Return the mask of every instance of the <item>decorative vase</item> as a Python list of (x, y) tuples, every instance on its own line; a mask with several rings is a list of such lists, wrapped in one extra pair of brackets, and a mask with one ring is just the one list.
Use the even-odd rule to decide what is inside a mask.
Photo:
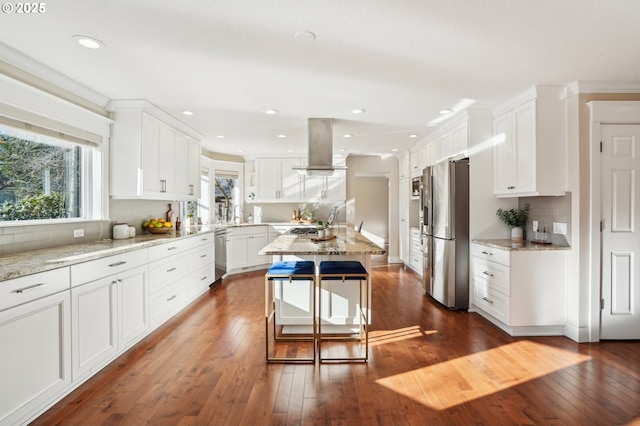
[(521, 227), (512, 227), (511, 232), (511, 240), (514, 242), (518, 243), (522, 243), (523, 241), (523, 228)]

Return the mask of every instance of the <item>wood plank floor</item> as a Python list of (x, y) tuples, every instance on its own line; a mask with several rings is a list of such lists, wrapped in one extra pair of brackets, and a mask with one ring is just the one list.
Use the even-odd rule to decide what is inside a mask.
[(367, 364), (265, 365), (264, 340), (263, 271), (230, 278), (213, 288), (184, 311), (34, 421), (34, 425), (472, 425), (589, 425), (640, 424), (640, 342), (603, 342), (596, 344), (578, 344), (564, 337), (512, 338), (474, 313), (447, 311), (423, 295), (419, 276), (401, 266), (375, 266), (373, 304), (375, 311), (371, 332), (370, 360)]

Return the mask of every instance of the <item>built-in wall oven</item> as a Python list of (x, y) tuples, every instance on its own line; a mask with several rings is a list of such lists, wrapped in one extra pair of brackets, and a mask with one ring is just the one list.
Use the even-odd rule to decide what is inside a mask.
[(415, 177), (411, 179), (411, 198), (414, 199), (420, 199), (422, 187), (422, 177)]

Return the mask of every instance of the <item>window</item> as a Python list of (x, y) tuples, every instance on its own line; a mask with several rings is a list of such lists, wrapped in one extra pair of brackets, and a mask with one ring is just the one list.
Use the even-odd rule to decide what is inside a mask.
[(211, 212), (210, 189), (210, 183), (209, 168), (201, 168), (201, 187), (200, 191), (201, 195), (198, 201), (187, 201), (184, 208), (183, 217), (189, 217), (194, 218), (195, 223), (207, 224), (211, 223)]
[[(75, 137), (39, 129), (34, 126), (25, 126), (28, 130), (22, 130), (0, 123), (0, 222), (54, 219), (91, 218), (96, 195), (91, 193), (91, 181), (89, 177), (97, 154), (91, 145), (82, 143)], [(44, 131), (29, 131), (30, 127)], [(101, 192), (98, 184), (97, 193)]]
[(215, 204), (214, 209), (217, 222), (227, 223), (231, 222), (238, 216), (242, 215), (241, 209), (238, 177), (238, 173), (233, 171), (228, 171), (216, 170), (214, 183), (215, 187)]

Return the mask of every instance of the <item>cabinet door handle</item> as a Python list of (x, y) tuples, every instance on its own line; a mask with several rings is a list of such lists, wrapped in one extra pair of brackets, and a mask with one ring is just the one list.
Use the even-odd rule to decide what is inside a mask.
[(169, 273), (174, 271), (177, 269), (174, 267), (169, 269), (165, 272)]
[(483, 251), (480, 253), (491, 256), (494, 254), (491, 252)]
[(203, 281), (207, 279), (207, 276), (205, 276), (200, 279), (202, 281)]
[(487, 271), (483, 271), (482, 273), (490, 277), (494, 277), (494, 274), (490, 273)]
[(508, 190), (512, 190), (515, 189), (515, 186), (508, 186), (507, 188)]
[(204, 258), (208, 256), (205, 254), (204, 254), (200, 256), (200, 258)]
[(126, 261), (121, 261), (111, 264), (107, 265), (110, 267), (114, 267), (123, 265), (127, 263)]
[(34, 284), (34, 285), (19, 289), (17, 289), (13, 292), (20, 294), (25, 293), (32, 291), (33, 291), (39, 288), (47, 285), (46, 281), (45, 283), (40, 283)]
[(175, 299), (176, 297), (177, 299), (177, 295), (175, 295), (171, 296), (171, 297), (167, 299), (167, 302), (169, 302)]
[(173, 246), (166, 249), (169, 250), (169, 251), (178, 249), (178, 248), (177, 246)]
[(493, 301), (489, 299), (485, 296), (486, 297), (482, 297), (483, 300), (491, 304), (495, 303)]

